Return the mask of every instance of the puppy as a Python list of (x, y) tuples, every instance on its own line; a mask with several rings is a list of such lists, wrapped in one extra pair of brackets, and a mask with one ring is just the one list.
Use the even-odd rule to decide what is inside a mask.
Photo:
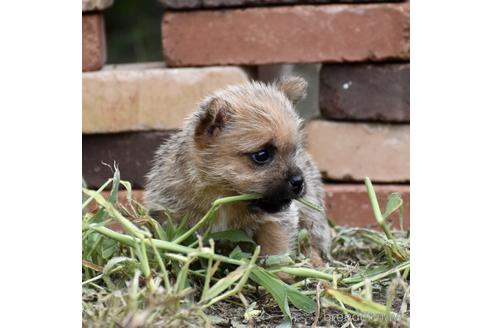
[(233, 203), (222, 206), (218, 212), (213, 229), (217, 231), (232, 229), (242, 229), (260, 245), (262, 255), (275, 255), (289, 253), (294, 247), (299, 229), (306, 228), (311, 234), (311, 244), (319, 255), (327, 255), (331, 240), (330, 233), (324, 214), (293, 201), (302, 197), (319, 205), (323, 205), (323, 191), (319, 173), (305, 149), (302, 121), (294, 110), (294, 105), (306, 95), (307, 83), (299, 77), (290, 77), (271, 84), (252, 82), (230, 87), (215, 93), (202, 101), (197, 111), (187, 119), (182, 130), (170, 138), (157, 150), (151, 171), (148, 173), (144, 196), (145, 207), (152, 213), (167, 209), (172, 212), (174, 218), (188, 217), (188, 223), (192, 224), (204, 216), (213, 201), (221, 197), (260, 192), (264, 196), (259, 200)]

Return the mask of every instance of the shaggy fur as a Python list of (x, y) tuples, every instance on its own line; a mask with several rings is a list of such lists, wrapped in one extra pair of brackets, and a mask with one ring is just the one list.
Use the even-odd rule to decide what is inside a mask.
[[(243, 229), (261, 245), (263, 255), (279, 254), (289, 252), (294, 244), (300, 226), (310, 231), (312, 244), (321, 255), (326, 255), (330, 246), (330, 233), (323, 213), (317, 212), (290, 200), (301, 196), (317, 204), (323, 205), (323, 192), (319, 174), (304, 148), (304, 137), (301, 120), (294, 110), (294, 104), (305, 96), (307, 84), (302, 78), (293, 77), (271, 84), (252, 82), (227, 88), (203, 100), (198, 110), (187, 119), (182, 130), (165, 142), (156, 153), (152, 168), (147, 177), (144, 200), (146, 207), (152, 212), (168, 209), (178, 218), (189, 217), (189, 224), (193, 224), (205, 214), (214, 200), (221, 197), (256, 192), (264, 194), (264, 202), (239, 202), (223, 206), (218, 213), (214, 230)], [(288, 189), (287, 180), (294, 174), (304, 177), (304, 187), (301, 195), (292, 196)], [(271, 149), (274, 154), (272, 162), (259, 166), (251, 158), (251, 154), (265, 148)]]

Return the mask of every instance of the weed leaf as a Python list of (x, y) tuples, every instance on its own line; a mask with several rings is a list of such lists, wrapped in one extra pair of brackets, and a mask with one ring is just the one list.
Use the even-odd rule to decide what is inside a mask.
[(304, 311), (308, 313), (314, 313), (316, 309), (316, 303), (310, 298), (299, 291), (292, 287), (288, 286), (287, 295), (287, 296), (289, 300), (295, 307)]
[(285, 288), (286, 285), (277, 278), (263, 269), (258, 267), (253, 269), (251, 273), (250, 278), (257, 283), (265, 288), (272, 296), (286, 317), (292, 319), (291, 313), (288, 304), (287, 288)]
[(221, 279), (216, 283), (208, 290), (204, 296), (204, 299), (212, 299), (217, 296), (231, 286), (240, 279), (247, 270), (247, 266), (241, 266), (229, 274), (225, 277)]
[(403, 200), (401, 194), (397, 192), (394, 192), (389, 195), (385, 208), (383, 215), (384, 220), (385, 219), (395, 211), (400, 208), (403, 204)]
[(240, 230), (227, 230), (225, 231), (215, 232), (210, 234), (209, 237), (215, 240), (223, 240), (237, 242), (247, 242), (255, 244), (251, 237), (248, 236), (244, 231)]

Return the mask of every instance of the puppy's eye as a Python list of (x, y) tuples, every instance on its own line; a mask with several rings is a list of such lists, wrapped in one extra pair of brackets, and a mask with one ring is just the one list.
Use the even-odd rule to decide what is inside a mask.
[(251, 159), (256, 163), (262, 165), (260, 164), (265, 164), (271, 161), (273, 157), (271, 153), (268, 149), (263, 149), (259, 151), (251, 154)]

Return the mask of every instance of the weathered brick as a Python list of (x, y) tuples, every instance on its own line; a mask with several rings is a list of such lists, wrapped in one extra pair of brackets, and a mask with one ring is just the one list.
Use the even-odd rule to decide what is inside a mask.
[(409, 171), (409, 155), (410, 132), (409, 125), (400, 125), (365, 123), (350, 123), (315, 120), (308, 123), (307, 130), (309, 151), (325, 179), (348, 181), (361, 181), (367, 176), (375, 182), (406, 182), (410, 180)]
[(86, 183), (89, 188), (98, 188), (110, 178), (114, 175), (111, 170), (107, 165), (102, 164), (103, 162), (108, 164), (112, 167), (115, 161), (118, 165), (121, 175), (121, 179), (126, 180), (131, 182), (134, 188), (143, 188), (145, 184), (145, 175), (150, 169), (154, 154), (159, 145), (171, 135), (174, 131), (153, 131), (151, 132), (137, 132), (110, 134), (84, 134), (82, 138), (83, 168), (82, 173)]
[[(325, 207), (328, 215), (336, 224), (362, 227), (371, 226), (377, 226), (377, 225), (364, 184), (327, 184), (325, 187)], [(408, 229), (410, 225), (410, 185), (374, 185), (375, 190), (381, 210), (384, 211), (388, 195), (393, 192), (398, 192), (402, 195), (404, 211), (404, 228)], [(394, 224), (394, 228), (399, 228), (399, 210), (388, 217)]]
[(103, 10), (109, 7), (113, 4), (113, 0), (82, 0), (82, 10), (83, 12), (90, 11)]
[(343, 64), (323, 65), (320, 74), (320, 89), (319, 104), (322, 115), (326, 118), (337, 120), (377, 121), (392, 122), (410, 122), (410, 64), (386, 63), (384, 64)]
[(404, 0), (159, 0), (166, 8), (179, 10), (180, 9), (190, 9), (213, 8), (222, 8), (245, 7), (281, 5), (311, 4), (323, 4), (346, 3), (362, 3), (393, 2), (399, 2)]
[(172, 69), (164, 68), (162, 63), (139, 64), (107, 66), (101, 71), (83, 74), (83, 133), (100, 133), (160, 129), (173, 129), (180, 128), (185, 117), (197, 109), (197, 105), (201, 98), (217, 90), (230, 85), (247, 81), (247, 75), (241, 68), (233, 67), (188, 68)]
[(99, 13), (93, 13), (89, 14), (83, 14), (82, 19), (82, 71), (92, 71), (99, 70), (104, 64), (106, 60), (106, 45), (103, 14)]
[(340, 5), (298, 6), (239, 9), (215, 11), (165, 12), (162, 25), (163, 43), (166, 62), (169, 66), (196, 66), (236, 64), (254, 65), (259, 64), (285, 63), (340, 62), (369, 61), (379, 61), (391, 59), (409, 59), (409, 12), (408, 3), (400, 4)]

